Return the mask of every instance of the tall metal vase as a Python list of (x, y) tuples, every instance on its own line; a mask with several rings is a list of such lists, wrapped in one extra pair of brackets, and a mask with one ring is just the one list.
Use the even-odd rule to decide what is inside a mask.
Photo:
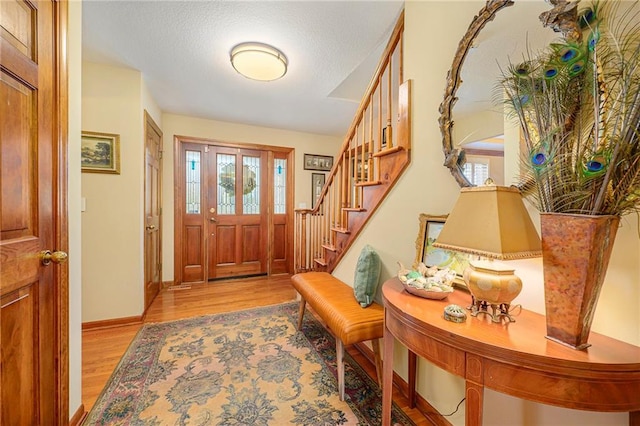
[(620, 218), (612, 215), (600, 216), (554, 213), (541, 213), (541, 223), (547, 338), (577, 349), (583, 349), (589, 346), (588, 339), (595, 310), (606, 273)]

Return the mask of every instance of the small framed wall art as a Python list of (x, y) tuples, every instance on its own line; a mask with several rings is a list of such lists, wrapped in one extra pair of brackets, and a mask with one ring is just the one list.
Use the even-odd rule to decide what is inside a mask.
[(333, 166), (333, 157), (329, 156), (309, 154), (304, 154), (304, 170), (330, 171)]
[(312, 173), (312, 207), (315, 208), (317, 202), (320, 196), (325, 183), (325, 173)]
[(81, 137), (81, 172), (120, 174), (120, 136), (117, 134), (103, 133), (83, 131)]

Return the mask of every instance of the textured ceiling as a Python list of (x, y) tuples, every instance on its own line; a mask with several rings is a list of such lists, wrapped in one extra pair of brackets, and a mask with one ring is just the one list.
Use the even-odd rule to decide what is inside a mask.
[[(135, 69), (142, 73), (150, 91), (162, 110), (166, 112), (209, 119), (338, 136), (344, 136), (373, 73), (402, 7), (399, 1), (106, 1), (84, 0), (83, 5), (83, 60)], [(284, 52), (289, 62), (288, 72), (280, 81), (260, 82), (247, 79), (236, 73), (230, 64), (229, 53), (234, 45), (248, 40), (271, 44)]]

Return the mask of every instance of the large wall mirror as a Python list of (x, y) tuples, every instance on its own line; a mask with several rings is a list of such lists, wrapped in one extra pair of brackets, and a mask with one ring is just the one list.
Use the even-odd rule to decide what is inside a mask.
[(444, 99), (440, 107), (440, 127), (442, 134), (445, 163), (460, 186), (473, 186), (467, 175), (474, 174), (474, 168), (468, 166), (478, 164), (487, 164), (487, 174), (499, 184), (512, 184), (505, 176), (505, 169), (518, 167), (519, 156), (517, 152), (510, 155), (505, 153), (505, 145), (517, 150), (518, 142), (508, 135), (505, 139), (505, 118), (500, 93), (496, 88), (503, 70), (511, 63), (516, 64), (546, 46), (561, 35), (541, 23), (539, 16), (550, 9), (550, 5), (543, 0), (529, 1), (489, 0), (473, 19), (465, 35), (460, 42), (447, 78)]

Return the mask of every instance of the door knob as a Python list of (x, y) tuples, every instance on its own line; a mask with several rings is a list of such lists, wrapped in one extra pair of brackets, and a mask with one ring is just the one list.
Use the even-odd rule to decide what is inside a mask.
[(210, 220), (212, 222), (217, 222), (217, 219), (213, 217), (211, 217)]
[(52, 252), (49, 250), (41, 251), (39, 256), (41, 260), (42, 265), (47, 266), (52, 262), (58, 264), (65, 263), (68, 257), (67, 253), (63, 251), (56, 251)]
[(152, 230), (156, 229), (155, 225), (149, 225), (147, 226), (146, 227), (147, 230)]

